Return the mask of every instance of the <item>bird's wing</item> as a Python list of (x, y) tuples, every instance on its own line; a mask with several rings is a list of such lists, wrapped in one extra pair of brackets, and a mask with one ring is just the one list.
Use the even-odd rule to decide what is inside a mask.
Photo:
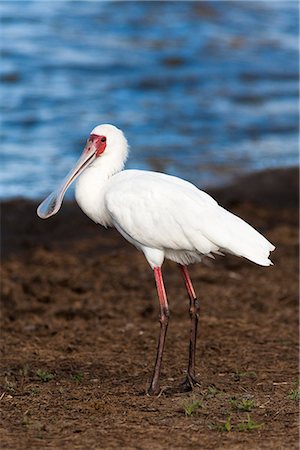
[(206, 238), (201, 229), (201, 217), (204, 217), (207, 211), (218, 207), (217, 202), (204, 192), (199, 190), (190, 183), (175, 177), (153, 172), (128, 170), (114, 176), (105, 194), (106, 205), (113, 223), (120, 232), (142, 246), (159, 249), (166, 249), (196, 251), (206, 254), (219, 249), (211, 240)]
[(106, 205), (113, 223), (120, 232), (133, 243), (143, 246), (158, 249), (183, 250), (207, 254), (220, 250), (244, 257), (261, 265), (270, 265), (269, 254), (275, 247), (251, 226), (240, 218), (221, 207), (213, 198), (190, 183), (175, 177), (153, 172), (141, 171), (124, 171), (114, 177), (106, 193)]

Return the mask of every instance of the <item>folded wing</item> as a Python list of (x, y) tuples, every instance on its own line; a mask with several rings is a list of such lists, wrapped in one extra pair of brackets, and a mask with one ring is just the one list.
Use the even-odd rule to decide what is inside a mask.
[(181, 250), (206, 255), (220, 250), (244, 257), (258, 264), (266, 266), (272, 264), (269, 258), (269, 253), (276, 248), (251, 226), (241, 219), (218, 205), (213, 198), (190, 183), (175, 177), (153, 172), (127, 170), (113, 177), (115, 181), (108, 188), (105, 197), (106, 205), (113, 223), (120, 232), (138, 246), (166, 250)]

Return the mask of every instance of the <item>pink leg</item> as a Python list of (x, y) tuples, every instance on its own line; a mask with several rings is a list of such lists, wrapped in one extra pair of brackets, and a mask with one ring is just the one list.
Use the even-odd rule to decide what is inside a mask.
[(184, 388), (191, 389), (197, 382), (195, 374), (195, 357), (196, 347), (197, 331), (199, 315), (199, 311), (200, 307), (189, 275), (187, 266), (179, 265), (184, 279), (187, 291), (189, 296), (190, 304), (189, 310), (191, 321), (190, 339), (189, 350), (189, 358), (187, 374), (186, 380), (183, 383)]
[(168, 303), (163, 281), (161, 269), (162, 268), (158, 267), (154, 269), (154, 273), (160, 306), (160, 334), (158, 343), (156, 360), (152, 379), (150, 387), (148, 391), (149, 395), (155, 395), (159, 394), (160, 390), (159, 382), (161, 367), (166, 335), (168, 324), (169, 314), (169, 310)]

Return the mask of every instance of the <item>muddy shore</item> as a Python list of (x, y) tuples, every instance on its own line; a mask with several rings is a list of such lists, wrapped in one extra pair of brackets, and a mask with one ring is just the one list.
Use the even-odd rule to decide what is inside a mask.
[(143, 449), (190, 448), (213, 449), (298, 449), (298, 407), (297, 403), (298, 349), (298, 170), (282, 169), (251, 175), (236, 182), (233, 186), (208, 191), (223, 205), (254, 225), (277, 247), (272, 257), (274, 266), (267, 269), (233, 256), (219, 257), (214, 261), (191, 267), (191, 275), (201, 303), (201, 313), (197, 357), (197, 376), (201, 383), (193, 392), (180, 393), (170, 390), (182, 381), (186, 367), (189, 327), (188, 302), (179, 272), (174, 264), (166, 262), (163, 267), (171, 314), (161, 380), (162, 394), (155, 398), (147, 396), (145, 392), (153, 368), (158, 331), (158, 305), (152, 273), (144, 257), (113, 230), (106, 230), (92, 223), (73, 202), (66, 202), (58, 215), (47, 221), (39, 220), (34, 213), (38, 202), (18, 199), (2, 203), (1, 334), (1, 389), (0, 394), (2, 413), (1, 444), (4, 449), (58, 448), (75, 449), (137, 448)]

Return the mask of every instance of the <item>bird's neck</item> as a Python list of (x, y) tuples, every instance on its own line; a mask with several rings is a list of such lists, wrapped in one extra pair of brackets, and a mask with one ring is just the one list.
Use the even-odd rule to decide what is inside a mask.
[(95, 222), (108, 227), (110, 225), (106, 210), (104, 199), (107, 186), (111, 177), (123, 169), (127, 155), (122, 159), (114, 157), (111, 153), (100, 157), (89, 167), (83, 172), (76, 183), (75, 190), (75, 194), (76, 200), (83, 212)]

